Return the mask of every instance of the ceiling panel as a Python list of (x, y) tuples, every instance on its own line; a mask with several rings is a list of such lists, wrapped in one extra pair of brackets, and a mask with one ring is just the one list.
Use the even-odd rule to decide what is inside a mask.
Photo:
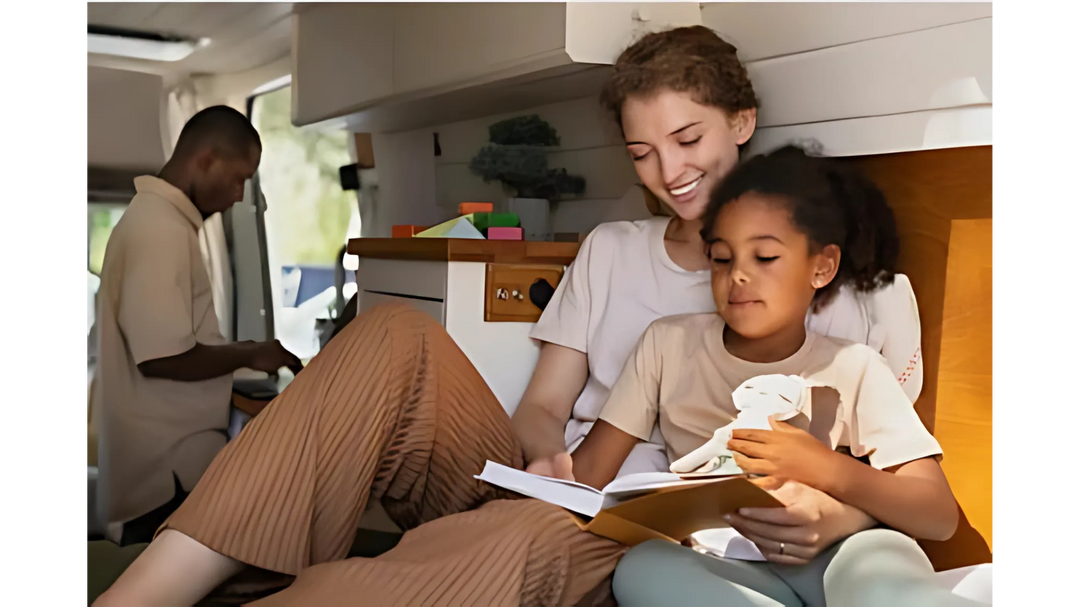
[[(228, 73), (252, 69), (288, 55), (291, 45), (291, 23), (292, 3), (88, 3), (88, 24), (136, 29), (210, 39), (211, 45), (198, 50), (182, 61), (171, 63), (132, 60), (138, 69), (168, 75), (178, 75), (190, 73)], [(97, 55), (89, 55), (90, 64), (98, 64), (108, 59)]]
[(104, 23), (93, 23), (96, 25), (106, 25), (123, 28), (140, 29), (157, 12), (164, 7), (164, 3), (123, 3), (120, 8), (113, 13)]
[(288, 13), (288, 4), (277, 6), (273, 4), (229, 3), (214, 4), (214, 10), (196, 11), (191, 14), (186, 25), (192, 32), (200, 32), (202, 36), (213, 38), (225, 35), (242, 24), (258, 12), (276, 8), (281, 10), (283, 6), (286, 13)]
[(178, 2), (165, 4), (149, 18), (140, 24), (140, 29), (151, 31), (169, 33), (196, 38), (205, 36), (205, 32), (192, 28), (191, 24), (196, 20), (198, 14), (211, 15), (216, 15), (220, 10), (216, 4), (198, 4)]
[(264, 30), (281, 21), (288, 20), (291, 12), (291, 4), (260, 4), (258, 5), (248, 5), (256, 7), (247, 13), (243, 19), (236, 21), (233, 25), (218, 32), (217, 37), (223, 47), (234, 44), (258, 35)]
[(103, 23), (114, 16), (124, 5), (119, 3), (103, 3), (87, 2), (88, 19), (88, 23)]
[(255, 35), (222, 47), (217, 47), (213, 44), (205, 50), (194, 53), (182, 62), (185, 69), (191, 72), (207, 72), (228, 73), (242, 71), (263, 65), (287, 55), (291, 49), (292, 33), (291, 20), (286, 17), (262, 29)]

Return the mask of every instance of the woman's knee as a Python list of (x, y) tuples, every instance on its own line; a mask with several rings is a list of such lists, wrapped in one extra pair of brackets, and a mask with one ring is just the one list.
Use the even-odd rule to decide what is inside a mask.
[(383, 348), (386, 352), (404, 347), (419, 347), (426, 337), (445, 331), (441, 325), (430, 315), (408, 304), (399, 302), (387, 302), (372, 307), (342, 326), (336, 336), (327, 343), (316, 360), (322, 361), (328, 359), (348, 358), (348, 352), (354, 351), (358, 348), (369, 354)]

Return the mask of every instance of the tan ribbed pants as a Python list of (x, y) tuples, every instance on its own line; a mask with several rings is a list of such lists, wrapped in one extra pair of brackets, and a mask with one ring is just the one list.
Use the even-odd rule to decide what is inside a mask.
[[(580, 530), (564, 510), (538, 500), (513, 498), (474, 478), (488, 459), (521, 469), (524, 460), (506, 414), (482, 378), (446, 332), (430, 316), (403, 305), (377, 307), (353, 320), (242, 433), (219, 454), (189, 497), (166, 524), (218, 552), (257, 568), (297, 576), (287, 589), (254, 603), (261, 606), (300, 605), (564, 605), (610, 601), (610, 576), (625, 547)], [(345, 559), (369, 498), (381, 501), (389, 516), (407, 532), (395, 548), (376, 558)]]

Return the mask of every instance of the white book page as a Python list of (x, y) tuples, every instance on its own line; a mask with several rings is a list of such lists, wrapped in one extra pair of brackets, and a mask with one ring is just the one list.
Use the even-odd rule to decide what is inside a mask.
[(752, 541), (739, 534), (734, 528), (727, 527), (699, 531), (691, 535), (693, 547), (698, 552), (715, 557), (751, 561), (762, 561), (766, 560), (758, 547)]
[(717, 481), (715, 477), (696, 479), (684, 479), (675, 473), (657, 472), (631, 474), (618, 478), (607, 485), (603, 492), (581, 483), (536, 475), (502, 465), (488, 460), (481, 474), (473, 477), (494, 485), (557, 505), (590, 517), (595, 516), (600, 510), (639, 495), (667, 487), (699, 484)]
[(701, 484), (718, 481), (717, 477), (710, 477), (695, 479), (685, 479), (674, 473), (653, 472), (627, 475), (617, 479), (604, 488), (604, 508), (610, 507), (619, 503), (640, 495), (649, 493), (662, 488), (685, 486)]
[(590, 517), (595, 516), (603, 506), (603, 495), (600, 491), (580, 483), (536, 475), (505, 466), (488, 460), (482, 473), (475, 478), (506, 489), (551, 503)]
[(615, 495), (627, 492), (634, 492), (662, 487), (677, 483), (682, 480), (677, 474), (666, 472), (646, 472), (626, 475), (615, 479), (604, 488), (603, 493), (607, 495)]

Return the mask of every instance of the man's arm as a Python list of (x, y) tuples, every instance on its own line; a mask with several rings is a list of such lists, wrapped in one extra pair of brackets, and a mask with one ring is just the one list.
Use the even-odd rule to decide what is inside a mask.
[(248, 368), (269, 373), (275, 373), (282, 367), (288, 367), (296, 374), (303, 368), (300, 360), (281, 346), (278, 341), (270, 342), (244, 342), (213, 346), (196, 343), (194, 347), (179, 355), (145, 361), (138, 364), (139, 371), (147, 377), (187, 382), (203, 381), (231, 374), (241, 368)]

